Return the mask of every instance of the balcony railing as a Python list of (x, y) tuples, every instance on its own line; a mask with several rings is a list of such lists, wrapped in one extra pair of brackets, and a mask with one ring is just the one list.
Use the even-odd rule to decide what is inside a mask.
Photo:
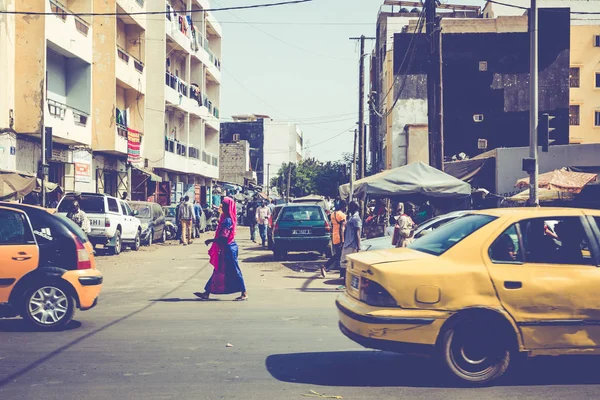
[(86, 126), (89, 114), (79, 110), (72, 108), (74, 119), (74, 123), (77, 125), (82, 126)]
[(186, 96), (187, 98), (188, 94), (188, 84), (176, 76), (172, 75), (170, 72), (166, 71), (165, 79), (165, 84), (175, 90), (182, 95)]
[(202, 161), (210, 165), (214, 166), (218, 166), (218, 157), (209, 152), (203, 151), (202, 154)]
[(116, 124), (117, 128), (117, 132), (118, 136), (122, 138), (127, 139), (128, 135), (128, 131), (126, 126), (120, 124)]
[(189, 146), (188, 151), (189, 158), (200, 159), (201, 155), (201, 150), (198, 148), (193, 146)]
[(120, 59), (126, 63), (129, 63), (129, 56), (125, 50), (119, 47), (117, 47), (117, 54), (119, 58)]
[(175, 153), (176, 143), (176, 141), (168, 138), (169, 137), (165, 137), (165, 151), (172, 153)]
[(193, 84), (191, 86), (190, 84), (190, 89), (189, 94), (190, 92), (190, 98), (197, 101), (199, 107), (203, 105), (203, 99), (202, 101), (203, 96), (198, 86)]
[(212, 115), (218, 119), (219, 117), (219, 109), (217, 107), (213, 107)]
[(49, 114), (61, 119), (64, 119), (67, 107), (65, 104), (49, 99), (47, 99)]
[(56, 17), (60, 19), (64, 22), (66, 22), (68, 16), (73, 15), (75, 22), (76, 29), (83, 35), (87, 37), (89, 30), (89, 24), (81, 18), (75, 15), (69, 11), (67, 7), (55, 0), (50, 0), (50, 7), (51, 11)]
[(176, 148), (176, 154), (180, 155), (181, 156), (187, 156), (187, 146), (181, 143), (177, 143)]

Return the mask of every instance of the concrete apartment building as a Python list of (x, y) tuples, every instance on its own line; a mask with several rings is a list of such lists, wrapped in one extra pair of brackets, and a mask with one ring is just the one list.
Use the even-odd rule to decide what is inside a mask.
[[(52, 128), (53, 152), (49, 161), (49, 180), (68, 190), (88, 191), (118, 195), (128, 191), (134, 199), (148, 199), (168, 204), (187, 192), (198, 198), (208, 199), (212, 180), (218, 179), (221, 27), (212, 14), (203, 10), (210, 8), (207, 0), (154, 2), (138, 0), (36, 0), (20, 1), (0, 0), (0, 10), (55, 13), (57, 15), (4, 15), (0, 24), (0, 76), (4, 76), (0, 98), (0, 169), (36, 174), (41, 164), (41, 133), (43, 128)], [(120, 15), (78, 16), (73, 14), (94, 12)], [(146, 11), (160, 11), (166, 14), (139, 15)]]
[(235, 143), (246, 140), (250, 145), (250, 154), (251, 170), (256, 173), (258, 185), (265, 186), (273, 177), (277, 176), (278, 169), (285, 163), (295, 163), (301, 161), (303, 156), (303, 134), (301, 129), (294, 123), (276, 121), (265, 115), (254, 114), (233, 116), (234, 122), (223, 122), (221, 125), (220, 144)]
[[(538, 0), (539, 8), (569, 8), (574, 12), (571, 16), (570, 41), (570, 82), (569, 131), (570, 143), (576, 144), (589, 143), (600, 143), (600, 21), (597, 15), (584, 13), (600, 11), (600, 0)], [(506, 0), (503, 5), (488, 2), (483, 10), (483, 18), (496, 18), (500, 16), (525, 15), (526, 11), (519, 7), (529, 7), (529, 0)]]
[(246, 186), (250, 184), (256, 184), (257, 180), (257, 176), (256, 172), (252, 171), (250, 155), (250, 145), (248, 141), (242, 140), (232, 143), (220, 143), (219, 181), (237, 184), (237, 185)]

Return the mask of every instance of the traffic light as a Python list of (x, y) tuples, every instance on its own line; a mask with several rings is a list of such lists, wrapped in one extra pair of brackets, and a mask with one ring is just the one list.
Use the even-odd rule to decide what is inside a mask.
[(555, 141), (550, 139), (550, 134), (555, 128), (550, 127), (550, 123), (555, 117), (545, 113), (541, 115), (538, 127), (538, 146), (541, 146), (543, 152), (548, 152), (550, 143)]

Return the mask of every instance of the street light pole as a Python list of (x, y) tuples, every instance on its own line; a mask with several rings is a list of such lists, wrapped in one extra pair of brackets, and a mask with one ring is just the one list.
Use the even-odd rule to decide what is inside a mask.
[(530, 130), (530, 159), (533, 160), (529, 170), (530, 180), (530, 192), (529, 205), (534, 207), (539, 204), (538, 193), (538, 142), (537, 138), (538, 118), (538, 10), (536, 0), (531, 0), (531, 6), (529, 12), (530, 55)]

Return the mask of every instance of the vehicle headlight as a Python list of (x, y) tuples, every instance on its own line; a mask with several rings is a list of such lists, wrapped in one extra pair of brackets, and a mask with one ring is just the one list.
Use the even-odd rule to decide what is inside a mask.
[(148, 223), (141, 223), (141, 225), (140, 226), (143, 231), (146, 231), (148, 228)]

